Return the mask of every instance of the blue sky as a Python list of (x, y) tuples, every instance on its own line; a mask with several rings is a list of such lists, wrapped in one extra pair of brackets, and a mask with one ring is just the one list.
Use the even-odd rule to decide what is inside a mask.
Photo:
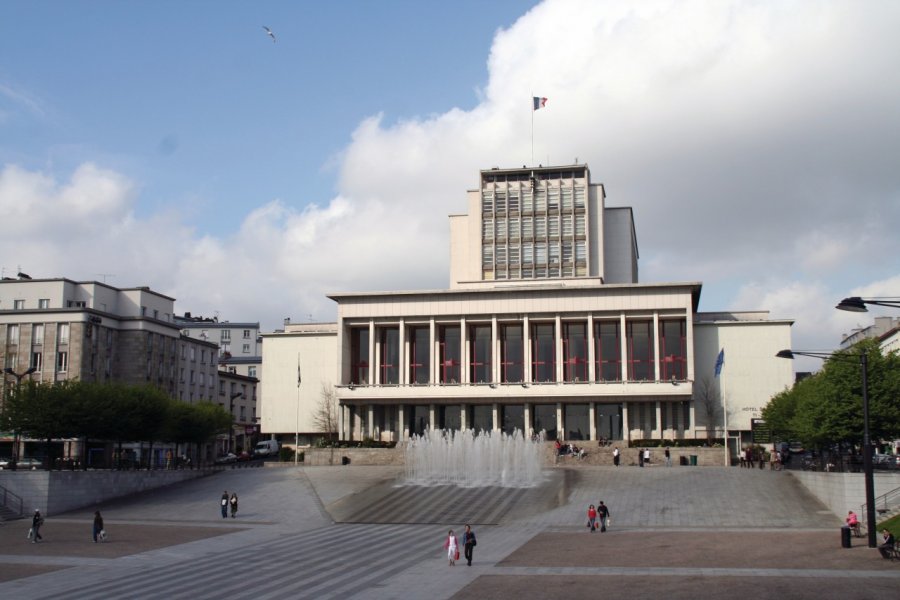
[[(535, 116), (535, 163), (588, 162), (593, 180), (605, 183), (608, 205), (633, 207), (640, 250), (641, 281), (701, 281), (701, 310), (769, 310), (774, 318), (794, 319), (795, 348), (835, 348), (842, 334), (871, 322), (871, 315), (839, 314), (832, 306), (845, 295), (900, 296), (900, 77), (900, 4), (891, 1), (587, 0), (420, 2), (10, 2), (0, 3), (0, 212), (4, 217), (0, 265), (8, 275), (19, 267), (36, 277), (106, 278), (119, 287), (146, 285), (177, 298), (177, 310), (276, 327), (284, 317), (334, 319), (329, 292), (447, 287), (448, 214), (465, 210), (465, 190), (476, 184), (478, 169), (531, 162), (530, 118)], [(531, 115), (531, 94), (549, 97), (547, 108)], [(264, 34), (263, 24), (275, 31), (276, 44)]]

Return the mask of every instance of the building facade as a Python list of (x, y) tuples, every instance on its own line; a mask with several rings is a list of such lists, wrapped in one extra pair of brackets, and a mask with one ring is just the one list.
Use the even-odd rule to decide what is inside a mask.
[[(153, 291), (146, 287), (120, 289), (100, 282), (79, 282), (67, 279), (35, 279), (21, 278), (0, 280), (0, 363), (4, 368), (4, 384), (0, 389), (0, 394), (5, 394), (18, 379), (45, 382), (72, 380), (154, 385), (175, 398), (187, 402), (214, 401), (217, 396), (217, 345), (211, 342), (184, 337), (174, 319), (174, 299)], [(0, 437), (0, 452), (9, 457), (12, 452), (13, 436), (5, 434)], [(71, 457), (79, 445), (71, 443), (72, 449), (56, 449)]]
[[(734, 447), (749, 440), (750, 422), (770, 397), (792, 383), (791, 365), (775, 359), (775, 352), (790, 345), (790, 321), (769, 319), (766, 312), (699, 313), (700, 282), (646, 283), (638, 282), (638, 246), (631, 208), (606, 206), (605, 187), (591, 182), (586, 164), (560, 167), (485, 170), (479, 173), (478, 186), (467, 193), (468, 212), (450, 216), (450, 280), (448, 290), (332, 293), (338, 309), (333, 363), (319, 365), (331, 373), (340, 407), (339, 434), (344, 439), (404, 440), (429, 428), (543, 432), (551, 439), (639, 441), (729, 437)], [(272, 421), (266, 424), (269, 396), (263, 396), (264, 430), (285, 430), (290, 406), (271, 409)], [(264, 335), (264, 370), (268, 377), (284, 377), (269, 360), (280, 353)], [(301, 363), (307, 359), (302, 347), (291, 348)], [(720, 352), (725, 358), (717, 375), (714, 370)], [(298, 407), (307, 399), (298, 393)]]

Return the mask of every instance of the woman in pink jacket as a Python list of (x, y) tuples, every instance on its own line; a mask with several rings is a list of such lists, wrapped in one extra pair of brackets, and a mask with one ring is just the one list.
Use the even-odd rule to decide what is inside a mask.
[(457, 559), (458, 561), (459, 555), (458, 544), (457, 539), (452, 530), (449, 530), (447, 539), (445, 540), (444, 547), (448, 553), (449, 566), (454, 566)]

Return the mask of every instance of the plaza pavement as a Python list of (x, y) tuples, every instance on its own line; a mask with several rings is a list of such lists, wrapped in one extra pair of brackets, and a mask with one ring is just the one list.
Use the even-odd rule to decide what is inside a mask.
[[(599, 467), (550, 469), (546, 484), (536, 490), (413, 488), (396, 485), (397, 467), (334, 467), (238, 469), (100, 506), (111, 541), (98, 545), (89, 541), (93, 508), (47, 517), (42, 544), (29, 544), (25, 538), (29, 523), (17, 520), (0, 527), (0, 598), (363, 598), (548, 598), (569, 599), (601, 597), (662, 598), (896, 598), (900, 583), (900, 564), (886, 561), (857, 538), (852, 549), (840, 549), (839, 520), (786, 473), (732, 468)], [(474, 523), (478, 538), (474, 567), (449, 567), (441, 546), (448, 527), (461, 532), (463, 521)], [(612, 508), (612, 529), (591, 535), (584, 526), (586, 506), (602, 499)], [(223, 490), (240, 494), (238, 519), (221, 519), (218, 502)]]

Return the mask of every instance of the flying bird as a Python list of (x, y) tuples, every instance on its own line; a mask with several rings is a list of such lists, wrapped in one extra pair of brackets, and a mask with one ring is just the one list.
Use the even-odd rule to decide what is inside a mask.
[(276, 38), (274, 34), (270, 28), (266, 26), (263, 26), (263, 28), (266, 32), (268, 36), (272, 38), (274, 44), (276, 42)]

